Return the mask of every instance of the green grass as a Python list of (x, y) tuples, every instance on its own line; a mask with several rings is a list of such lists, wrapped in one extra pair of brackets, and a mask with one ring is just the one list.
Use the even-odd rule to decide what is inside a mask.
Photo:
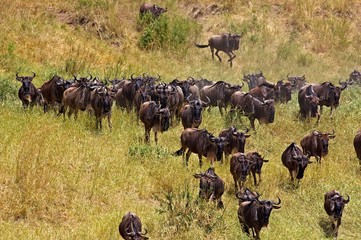
[[(171, 154), (180, 148), (179, 137), (183, 126), (177, 125), (159, 136), (159, 145), (155, 146), (153, 132), (150, 145), (144, 144), (144, 129), (133, 113), (124, 112), (114, 107), (112, 133), (105, 124), (102, 132), (95, 131), (95, 120), (82, 112), (77, 121), (57, 117), (52, 113), (44, 114), (40, 108), (24, 111), (15, 93), (21, 84), (15, 80), (15, 73), (26, 74), (37, 72), (33, 82), (38, 86), (55, 74), (70, 78), (75, 74), (114, 78), (147, 72), (151, 75), (159, 74), (166, 83), (176, 78), (184, 79), (190, 76), (239, 83), (243, 75), (262, 69), (267, 79), (273, 82), (291, 75), (305, 75), (309, 82), (337, 81), (347, 78), (350, 72), (360, 67), (361, 62), (359, 25), (349, 15), (360, 20), (357, 10), (358, 2), (338, 0), (328, 4), (323, 1), (291, 1), (281, 4), (276, 1), (238, 1), (234, 5), (230, 0), (223, 3), (224, 14), (209, 14), (194, 20), (188, 15), (194, 5), (204, 10), (213, 2), (192, 0), (182, 1), (164, 1), (169, 10), (163, 21), (171, 26), (178, 21), (184, 25), (172, 32), (167, 27), (166, 36), (181, 36), (173, 47), (146, 49), (138, 47), (143, 32), (138, 28), (138, 8), (142, 1), (16, 1), (4, 0), (5, 9), (0, 12), (1, 43), (0, 54), (0, 239), (120, 239), (117, 227), (124, 213), (132, 211), (139, 215), (151, 239), (245, 239), (237, 219), (238, 202), (234, 195), (233, 179), (229, 171), (229, 161), (222, 165), (216, 163), (216, 172), (227, 184), (223, 199), (225, 210), (217, 210), (213, 205), (197, 200), (199, 182), (193, 177), (194, 173), (206, 170), (209, 165), (205, 158), (203, 168), (199, 169), (197, 157), (192, 155), (187, 169), (180, 158)], [(264, 164), (262, 183), (256, 189), (250, 178), (245, 184), (261, 193), (263, 198), (282, 198), (282, 208), (272, 212), (269, 228), (261, 231), (261, 239), (328, 239), (323, 229), (329, 229), (328, 219), (323, 208), (323, 193), (335, 188), (351, 197), (351, 202), (345, 207), (339, 239), (357, 239), (361, 237), (360, 213), (361, 169), (352, 145), (353, 138), (360, 126), (361, 105), (359, 88), (349, 88), (342, 93), (340, 105), (331, 120), (327, 107), (317, 127), (314, 120), (303, 122), (297, 120), (298, 106), (296, 93), (288, 105), (276, 105), (275, 123), (265, 126), (256, 124), (256, 129), (247, 141), (246, 152), (257, 150), (271, 162)], [(298, 143), (304, 135), (315, 129), (322, 131), (336, 130), (336, 138), (330, 141), (329, 153), (320, 164), (314, 163), (308, 166), (298, 188), (290, 183), (288, 171), (281, 163), (281, 154), (292, 141)], [(226, 62), (212, 61), (209, 49), (193, 48), (193, 42), (205, 43), (210, 35), (228, 31), (245, 33), (231, 70)], [(204, 113), (202, 127), (215, 134), (232, 124), (221, 118), (216, 108)], [(241, 122), (232, 122), (241, 129), (249, 128), (249, 121), (243, 118)], [(87, 24), (81, 21), (86, 16)]]

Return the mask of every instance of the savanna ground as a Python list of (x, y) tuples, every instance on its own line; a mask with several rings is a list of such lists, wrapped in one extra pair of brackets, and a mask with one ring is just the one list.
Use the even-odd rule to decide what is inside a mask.
[[(0, 123), (0, 239), (120, 239), (117, 226), (125, 212), (132, 211), (139, 215), (151, 239), (245, 239), (237, 219), (238, 202), (234, 195), (233, 181), (229, 169), (229, 162), (215, 165), (217, 174), (226, 182), (226, 191), (223, 198), (225, 209), (220, 211), (213, 206), (197, 201), (198, 183), (193, 174), (207, 169), (209, 164), (204, 158), (204, 167), (199, 169), (197, 157), (192, 154), (188, 170), (183, 164), (181, 157), (171, 156), (179, 147), (179, 136), (183, 128), (179, 124), (159, 136), (159, 143), (156, 147), (152, 136), (150, 145), (143, 144), (144, 134), (142, 124), (138, 123), (134, 113), (127, 113), (113, 107), (113, 132), (106, 127), (100, 132), (95, 131), (95, 120), (83, 112), (77, 121), (57, 117), (52, 113), (43, 114), (40, 108), (25, 112), (15, 94), (21, 83), (15, 81), (15, 73), (26, 74), (37, 73), (34, 83), (38, 87), (56, 73), (69, 79), (74, 74), (85, 77), (89, 73), (102, 79), (146, 73), (153, 75), (159, 74), (166, 83), (176, 78), (184, 79), (189, 76), (239, 83), (243, 74), (262, 70), (268, 80), (274, 82), (290, 75), (306, 75), (307, 82), (316, 82), (345, 80), (353, 69), (361, 70), (361, 43), (360, 2), (355, 0), (315, 1), (225, 1), (221, 4), (210, 1), (185, 0), (156, 1), (159, 5), (168, 7), (168, 11), (158, 22), (143, 22), (138, 19), (138, 10), (142, 1), (80, 0), (51, 1), (3, 0), (0, 15)], [(263, 168), (263, 182), (256, 188), (250, 179), (246, 185), (262, 194), (262, 198), (282, 198), (282, 209), (272, 211), (269, 228), (261, 231), (262, 239), (330, 239), (330, 226), (323, 208), (323, 193), (334, 188), (352, 197), (345, 209), (339, 234), (339, 239), (359, 239), (361, 235), (361, 170), (352, 145), (353, 138), (360, 126), (361, 112), (360, 87), (345, 89), (333, 119), (329, 118), (329, 109), (325, 108), (320, 123), (316, 126), (314, 120), (302, 122), (297, 119), (298, 106), (296, 93), (290, 103), (276, 106), (276, 116), (274, 124), (257, 125), (246, 145), (246, 152), (256, 150), (270, 160)], [(281, 163), (281, 154), (293, 140), (298, 144), (302, 136), (315, 129), (325, 131), (335, 130), (336, 138), (330, 141), (330, 152), (321, 164), (313, 163), (306, 170), (304, 178), (296, 188), (290, 182), (288, 171)], [(226, 62), (212, 62), (209, 49), (195, 49), (193, 42), (206, 43), (208, 36), (222, 32), (245, 33), (231, 69)], [(204, 111), (202, 127), (216, 134), (233, 123), (241, 130), (249, 126), (248, 120), (229, 122), (222, 118), (216, 108), (209, 113)]]

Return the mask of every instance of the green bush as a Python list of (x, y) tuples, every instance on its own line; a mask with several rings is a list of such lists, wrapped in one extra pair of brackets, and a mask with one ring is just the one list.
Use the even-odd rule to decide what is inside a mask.
[(198, 29), (197, 25), (193, 22), (189, 20), (179, 17), (175, 16), (169, 17), (164, 15), (157, 18), (152, 17), (150, 13), (138, 18), (138, 28), (141, 32), (141, 36), (138, 43), (141, 48), (146, 49), (160, 49), (177, 50), (186, 45), (190, 37), (195, 35)]
[(15, 86), (8, 80), (6, 79), (1, 79), (0, 82), (0, 101), (9, 100), (13, 100), (16, 98), (16, 94), (17, 90)]

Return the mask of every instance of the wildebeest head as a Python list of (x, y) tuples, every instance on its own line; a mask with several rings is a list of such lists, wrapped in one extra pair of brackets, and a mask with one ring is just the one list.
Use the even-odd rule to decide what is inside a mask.
[(309, 163), (312, 163), (312, 161), (310, 161), (308, 155), (298, 154), (294, 152), (295, 153), (291, 153), (291, 159), (295, 160), (297, 163), (297, 173), (296, 178), (298, 179), (302, 179), (304, 175), (304, 172)]
[(268, 117), (267, 116), (268, 123), (273, 123), (274, 121), (275, 113), (274, 100), (270, 99), (268, 100), (266, 100), (263, 104), (264, 108), (265, 106), (265, 111), (264, 111)]
[(288, 73), (287, 78), (290, 83), (291, 83), (292, 89), (293, 90), (299, 90), (301, 88), (305, 85), (306, 85), (306, 79), (305, 75), (301, 76), (292, 76), (290, 77)]
[(346, 204), (349, 202), (349, 197), (347, 194), (347, 199), (344, 199), (344, 197), (339, 195), (336, 195), (332, 198), (331, 199), (333, 203), (331, 207), (331, 210), (333, 207), (334, 217), (336, 219), (340, 219), (342, 217), (342, 213), (345, 205)]
[(247, 130), (244, 132), (239, 132), (235, 127), (231, 127), (230, 130), (232, 135), (230, 139), (234, 139), (237, 144), (237, 146), (236, 147), (239, 152), (244, 152), (245, 145), (246, 141), (246, 138), (248, 138), (252, 135), (248, 134), (249, 129), (245, 129)]
[(267, 162), (266, 163), (270, 161), (265, 159), (257, 152), (253, 152), (249, 154), (249, 159), (252, 163), (251, 167), (256, 171), (254, 172), (260, 175), (263, 164), (263, 163)]
[(249, 89), (250, 90), (256, 87), (267, 80), (265, 78), (262, 71), (261, 72), (261, 69), (259, 73), (254, 73), (247, 75), (244, 74), (243, 79), (245, 81), (248, 83)]
[(259, 201), (257, 198), (256, 200), (261, 206), (261, 211), (263, 214), (263, 218), (262, 220), (264, 225), (267, 226), (269, 222), (269, 218), (272, 210), (281, 208), (282, 207), (277, 205), (281, 204), (281, 200), (282, 199), (278, 198), (278, 203), (274, 203), (274, 202), (269, 200), (265, 200)]
[(140, 14), (145, 14), (149, 12), (150, 13), (154, 16), (152, 17), (158, 17), (162, 14), (166, 12), (167, 12), (167, 8), (163, 8), (158, 6), (154, 4), (146, 3), (144, 3), (140, 8)]
[(335, 138), (335, 134), (334, 136), (335, 131), (333, 129), (333, 133), (324, 133), (316, 131), (313, 132), (313, 135), (317, 137), (317, 140), (320, 145), (321, 143), (322, 150), (322, 154), (326, 155), (327, 153), (328, 155), (328, 151), (329, 139), (331, 139)]
[(200, 179), (199, 192), (199, 197), (203, 198), (204, 199), (209, 199), (211, 195), (214, 190), (212, 187), (213, 183), (217, 180), (217, 176), (215, 173), (214, 168), (210, 168), (203, 173), (198, 173), (194, 174), (194, 177)]
[(333, 103), (335, 107), (339, 106), (340, 95), (342, 91), (346, 89), (347, 85), (347, 83), (345, 82), (341, 82), (341, 80), (339, 80), (339, 82), (340, 86), (335, 86), (333, 93), (334, 95), (334, 103)]
[(227, 140), (223, 137), (216, 137), (208, 133), (208, 138), (212, 144), (213, 145), (215, 146), (216, 150), (216, 159), (217, 161), (221, 161), (224, 150), (224, 146), (227, 144), (229, 144), (230, 143), (225, 141)]
[(102, 114), (108, 114), (111, 112), (111, 108), (113, 103), (113, 92), (111, 91), (106, 87), (99, 87), (95, 89), (96, 96), (97, 94), (101, 99), (102, 100), (98, 103), (102, 105), (101, 107), (102, 109)]
[(317, 97), (317, 95), (314, 91), (312, 85), (310, 85), (306, 88), (306, 92), (305, 97), (308, 102), (310, 106), (311, 113), (311, 117), (316, 117), (316, 116), (318, 113), (318, 108), (320, 100), (322, 100), (322, 99)]
[(169, 128), (169, 122), (170, 114), (168, 108), (162, 108), (158, 110), (156, 114), (157, 114), (158, 117), (159, 115), (161, 126), (162, 132), (167, 131)]
[(21, 88), (23, 89), (25, 96), (25, 98), (29, 100), (29, 102), (31, 101), (30, 92), (31, 87), (33, 78), (37, 75), (33, 72), (33, 76), (18, 76), (18, 73), (16, 73), (16, 80), (20, 81), (22, 83), (22, 87)]

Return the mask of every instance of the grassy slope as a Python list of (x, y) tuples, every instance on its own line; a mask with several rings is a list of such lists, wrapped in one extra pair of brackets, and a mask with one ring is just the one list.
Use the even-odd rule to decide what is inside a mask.
[[(360, 41), (360, 22), (357, 1), (332, 1), (334, 5), (313, 1), (252, 1), (253, 5), (242, 0), (233, 6), (230, 0), (224, 2), (229, 11), (217, 15), (207, 14), (196, 21), (201, 30), (179, 53), (168, 50), (145, 51), (137, 48), (137, 10), (141, 1), (77, 1), (14, 1), (4, 0), (4, 10), (0, 14), (1, 40), (0, 80), (10, 81), (17, 89), (20, 85), (13, 80), (15, 72), (36, 72), (35, 84), (39, 87), (52, 73), (70, 77), (72, 73), (85, 75), (90, 72), (101, 77), (143, 73), (160, 74), (165, 81), (178, 77), (201, 76), (216, 80), (221, 79), (236, 83), (240, 80), (243, 73), (262, 69), (268, 79), (274, 82), (290, 73), (297, 75), (305, 74), (309, 82), (335, 81), (346, 78), (351, 71), (361, 66)], [(198, 183), (191, 175), (199, 170), (196, 157), (192, 155), (188, 171), (182, 164), (181, 159), (170, 155), (178, 149), (181, 126), (176, 126), (159, 137), (159, 146), (143, 145), (143, 129), (134, 116), (114, 108), (114, 131), (110, 134), (106, 127), (102, 135), (93, 131), (94, 120), (83, 114), (77, 122), (42, 114), (38, 109), (24, 114), (17, 99), (2, 102), (0, 110), (1, 131), (0, 153), (0, 231), (5, 239), (118, 239), (117, 227), (122, 216), (129, 209), (139, 214), (152, 239), (234, 239), (243, 237), (236, 215), (238, 201), (234, 198), (233, 184), (228, 165), (216, 165), (216, 171), (226, 182), (228, 188), (224, 197), (225, 211), (215, 211), (211, 205), (195, 204)], [(266, 198), (281, 197), (284, 207), (272, 213), (270, 227), (261, 231), (262, 239), (325, 239), (324, 227), (327, 221), (322, 204), (324, 192), (334, 188), (351, 195), (351, 201), (346, 207), (340, 232), (340, 239), (358, 239), (361, 231), (359, 211), (361, 204), (359, 199), (361, 171), (352, 147), (352, 140), (359, 126), (360, 110), (359, 89), (349, 89), (344, 92), (334, 119), (329, 118), (327, 108), (319, 125), (297, 121), (298, 104), (294, 94), (291, 104), (276, 106), (276, 122), (267, 126), (257, 126), (257, 133), (253, 132), (245, 151), (258, 150), (271, 161), (264, 166), (263, 182), (257, 189)], [(321, 165), (313, 164), (308, 167), (299, 188), (293, 189), (289, 182), (288, 171), (281, 165), (280, 156), (291, 141), (297, 142), (312, 129), (330, 131), (336, 129), (336, 138), (330, 142), (330, 152)], [(211, 62), (209, 50), (193, 49), (192, 41), (205, 43), (209, 35), (224, 31), (246, 32), (232, 70), (225, 63)], [(168, 0), (169, 15), (186, 17), (194, 5), (205, 9), (212, 2), (200, 1), (172, 1)], [(205, 113), (202, 126), (216, 134), (227, 125), (214, 108), (211, 113)], [(169, 211), (164, 205), (165, 194), (171, 192), (175, 203), (174, 212)], [(190, 193), (190, 209), (185, 208), (185, 194)], [(85, 16), (89, 24), (75, 24), (81, 20)]]

